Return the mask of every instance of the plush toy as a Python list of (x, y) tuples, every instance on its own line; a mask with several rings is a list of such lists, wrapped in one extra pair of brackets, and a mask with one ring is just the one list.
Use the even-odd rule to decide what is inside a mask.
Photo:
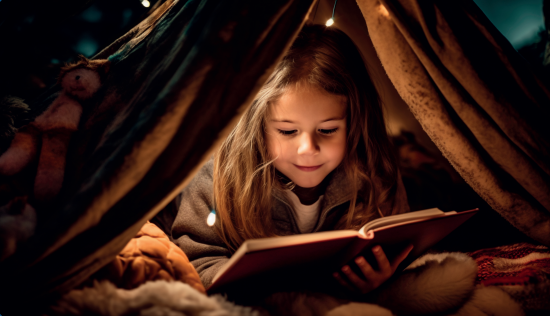
[(0, 208), (0, 262), (14, 253), (19, 243), (29, 238), (34, 232), (36, 224), (36, 214), (34, 208), (26, 202), (26, 197), (16, 197), (7, 204), (1, 207)]
[(54, 199), (60, 191), (63, 180), (67, 150), (72, 133), (77, 130), (82, 112), (82, 102), (91, 98), (99, 89), (103, 80), (109, 69), (110, 64), (109, 60), (89, 60), (80, 55), (79, 62), (62, 67), (58, 82), (62, 88), (55, 99), (45, 111), (29, 124), (19, 129), (7, 151), (0, 158), (0, 175), (12, 176), (20, 172), (38, 158), (38, 163), (33, 192), (34, 200), (40, 203), (46, 203)]

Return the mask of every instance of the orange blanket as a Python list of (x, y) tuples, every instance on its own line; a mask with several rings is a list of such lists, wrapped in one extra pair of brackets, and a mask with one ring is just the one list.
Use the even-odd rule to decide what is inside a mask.
[(106, 279), (110, 281), (120, 288), (131, 289), (135, 288), (148, 281), (156, 280), (179, 281), (186, 283), (201, 293), (205, 293), (205, 289), (195, 269), (191, 264), (185, 254), (180, 248), (170, 241), (166, 234), (153, 223), (147, 222), (136, 235), (115, 258), (115, 259), (97, 273), (94, 278), (102, 280)]

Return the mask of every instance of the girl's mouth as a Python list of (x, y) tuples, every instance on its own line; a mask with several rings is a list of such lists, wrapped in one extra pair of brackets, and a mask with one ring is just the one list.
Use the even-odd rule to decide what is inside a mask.
[(313, 166), (303, 166), (295, 165), (297, 168), (303, 171), (309, 172), (310, 171), (314, 171), (321, 167), (323, 165)]

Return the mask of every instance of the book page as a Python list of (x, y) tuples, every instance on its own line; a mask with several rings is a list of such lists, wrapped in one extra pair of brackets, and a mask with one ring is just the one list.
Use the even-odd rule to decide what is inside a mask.
[(313, 242), (318, 242), (324, 240), (329, 240), (343, 237), (356, 236), (358, 233), (354, 230), (339, 230), (335, 231), (331, 231), (309, 233), (294, 235), (266, 238), (262, 238), (245, 241), (242, 246), (246, 246), (248, 252), (258, 251), (268, 249), (288, 246)]
[(433, 208), (424, 210), (389, 216), (381, 218), (376, 219), (368, 223), (360, 229), (359, 233), (365, 237), (368, 230), (372, 230), (377, 228), (406, 222), (414, 220), (422, 219), (426, 219), (439, 216), (443, 216), (451, 214), (455, 214), (457, 212), (443, 212), (437, 208)]

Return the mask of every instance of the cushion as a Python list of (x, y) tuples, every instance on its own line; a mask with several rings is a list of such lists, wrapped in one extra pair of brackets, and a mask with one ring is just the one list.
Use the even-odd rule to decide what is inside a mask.
[(154, 280), (180, 281), (188, 284), (195, 289), (202, 293), (206, 293), (205, 289), (195, 269), (191, 264), (185, 254), (180, 248), (170, 241), (167, 235), (153, 223), (147, 222), (136, 235), (124, 248), (116, 257), (113, 261), (99, 271), (96, 275), (96, 279), (106, 279), (110, 281), (120, 288), (129, 289), (133, 289), (146, 282)]

